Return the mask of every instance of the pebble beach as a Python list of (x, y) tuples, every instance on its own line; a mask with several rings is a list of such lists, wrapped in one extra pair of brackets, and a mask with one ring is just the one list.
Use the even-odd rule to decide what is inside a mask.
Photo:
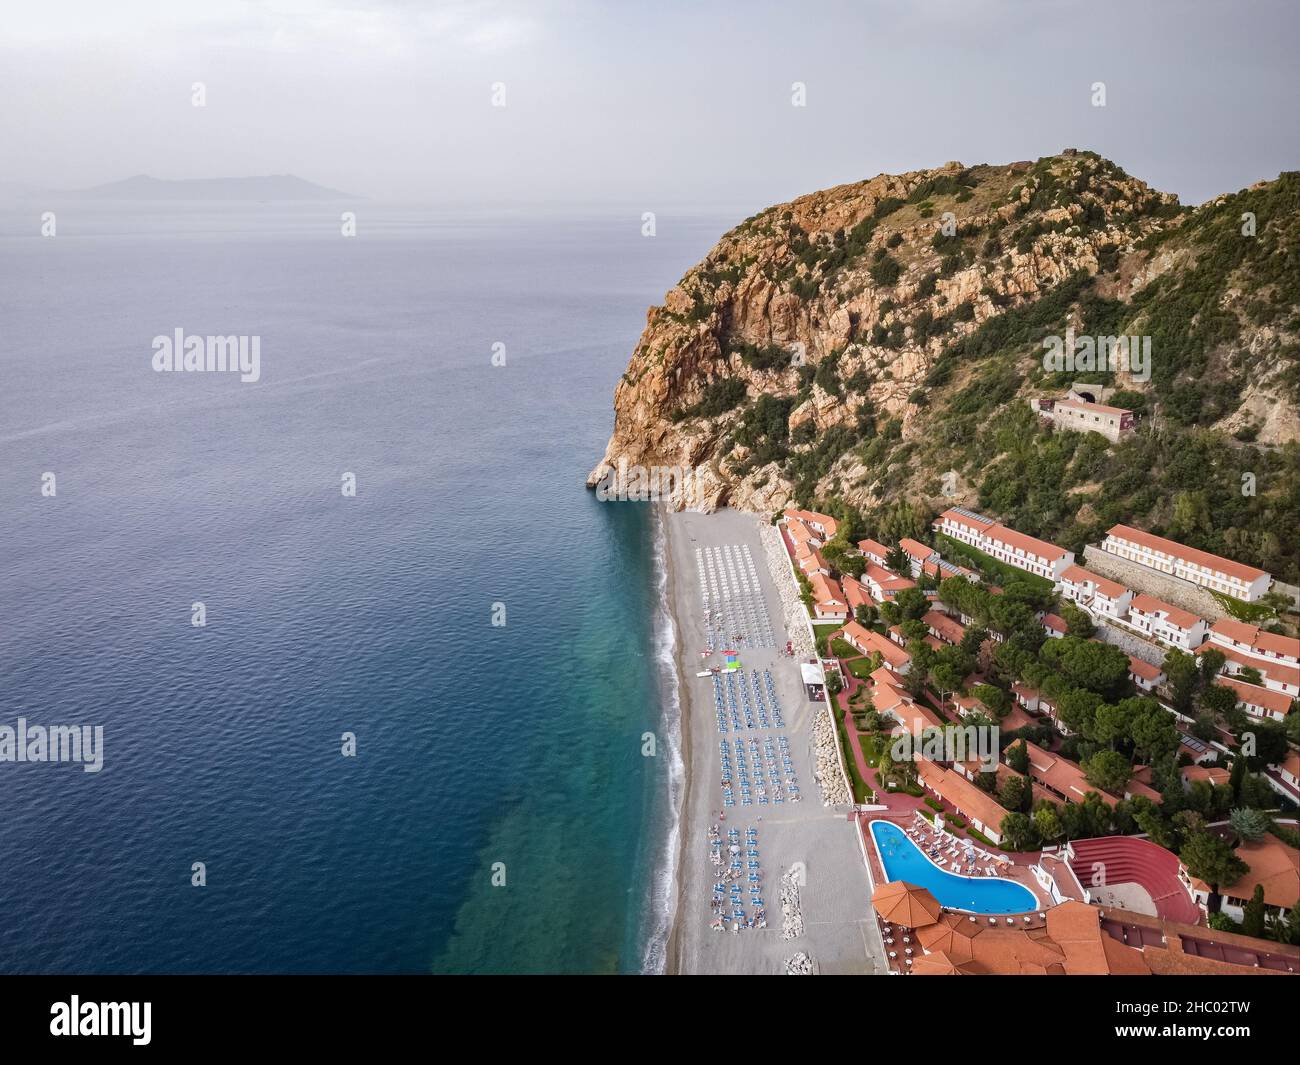
[[(724, 509), (713, 514), (665, 513), (669, 600), (676, 627), (685, 790), (676, 867), (676, 904), (669, 946), (668, 971), (687, 974), (883, 974), (885, 965), (870, 947), (870, 890), (855, 824), (848, 819), (850, 796), (835, 752), (833, 728), (824, 703), (808, 700), (798, 665), (813, 656), (811, 639), (778, 530), (754, 515)], [(723, 650), (737, 652), (741, 685), (753, 684), (744, 700), (724, 698), (719, 712), (715, 692), (728, 686), (697, 674), (723, 664)], [(704, 596), (720, 579), (743, 606), (725, 614)]]

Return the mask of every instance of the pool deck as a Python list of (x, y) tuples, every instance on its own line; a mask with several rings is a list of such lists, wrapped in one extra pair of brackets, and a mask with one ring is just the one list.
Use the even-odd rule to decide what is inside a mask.
[[(873, 888), (889, 881), (869, 827), (871, 822), (879, 820), (893, 824), (905, 833), (915, 820), (915, 812), (910, 810), (893, 810), (859, 814), (858, 826), (862, 839), (862, 849), (867, 861), (868, 872)], [(983, 916), (979, 919), (995, 924), (1030, 929), (1046, 926), (1046, 921), (1038, 915), (1055, 905), (1036, 882), (1027, 865), (1011, 864), (999, 879), (1013, 880), (1030, 890), (1039, 903), (1038, 909), (1018, 914)], [(885, 960), (891, 974), (908, 975), (909, 971), (904, 957), (889, 958), (886, 949)], [(876, 915), (877, 930), (883, 936), (887, 930), (887, 923)]]
[[(914, 847), (919, 855), (936, 873), (944, 876), (973, 881), (976, 885), (1010, 881), (1026, 888), (1032, 896), (1035, 904), (1032, 908), (1009, 912), (1014, 913), (1037, 912), (1050, 903), (1043, 900), (1041, 891), (1037, 891), (1031, 875), (1028, 883), (1024, 883), (1017, 874), (1017, 867), (1010, 865), (1001, 866), (1006, 875), (1000, 874), (995, 878), (980, 874), (969, 874), (939, 865), (928, 852), (907, 834), (907, 827), (886, 818), (873, 818), (866, 823), (865, 830), (873, 845), (872, 849), (880, 861), (879, 846), (872, 828), (879, 820), (894, 827), (903, 833), (908, 843)], [(959, 838), (958, 845), (975, 845)], [(963, 909), (951, 905), (949, 909)], [(962, 912), (981, 913), (975, 910), (966, 911)], [(1018, 871), (1027, 874), (1027, 870), (1022, 869)]]
[[(869, 828), (870, 822), (876, 820), (886, 820), (906, 832), (915, 820), (913, 812), (890, 811), (861, 814), (859, 818), (859, 828), (863, 835), (864, 848), (868, 855), (872, 879), (876, 885), (888, 881)], [(1039, 909), (1056, 905), (1045, 894), (1030, 871), (1029, 865), (1012, 862), (999, 879), (1015, 881), (1028, 888), (1039, 902)]]

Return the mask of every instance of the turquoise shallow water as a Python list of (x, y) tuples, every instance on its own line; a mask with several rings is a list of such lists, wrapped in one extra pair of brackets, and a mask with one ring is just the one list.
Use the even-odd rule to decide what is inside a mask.
[[(664, 731), (655, 656), (654, 527), (644, 506), (600, 504), (581, 485), (610, 431), (612, 391), (644, 322), (644, 312), (728, 225), (725, 219), (660, 219), (658, 239), (641, 239), (637, 219), (454, 218), (373, 207), (360, 210), (361, 238), (345, 241), (316, 208), (90, 211), (60, 206), (58, 238), (42, 240), (26, 214), (0, 213), (0, 443), (4, 551), (0, 556), (0, 720), (103, 725), (105, 770), (89, 775), (72, 766), (1, 764), (0, 971), (633, 972), (656, 962), (663, 917), (651, 902), (668, 819), (668, 759), (642, 757), (643, 733)], [(151, 372), (151, 338), (180, 326), (189, 332), (261, 335), (262, 381)], [(192, 862), (207, 863), (208, 887), (190, 887)], [(358, 757), (339, 756), (342, 732), (357, 734)], [(56, 498), (38, 493), (42, 472), (58, 474)], [(193, 601), (207, 604), (207, 628), (189, 625)], [(341, 472), (357, 474), (356, 498), (340, 495)], [(496, 341), (506, 344), (506, 367), (488, 363)], [(506, 606), (505, 628), (490, 625), (496, 602)]]
[(939, 903), (952, 908), (980, 914), (1018, 914), (1035, 910), (1038, 904), (1032, 893), (1020, 884), (995, 878), (970, 877), (953, 874), (937, 867), (900, 828), (888, 822), (877, 820), (870, 823), (870, 830), (889, 881), (901, 880), (930, 890)]

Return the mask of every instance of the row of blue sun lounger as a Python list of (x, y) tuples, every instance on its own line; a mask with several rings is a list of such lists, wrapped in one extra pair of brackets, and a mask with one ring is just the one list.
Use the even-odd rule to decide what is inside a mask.
[(735, 731), (773, 728), (784, 729), (785, 725), (773, 678), (769, 670), (765, 670), (761, 679), (757, 670), (751, 670), (752, 678), (742, 670), (735, 673), (713, 674), (712, 678), (719, 733), (726, 734), (734, 728)]
[[(726, 869), (714, 883), (711, 907), (713, 929), (722, 932), (729, 924), (732, 931), (766, 927), (766, 912), (761, 887), (761, 871), (756, 827), (746, 828), (742, 845), (739, 829), (732, 828), (727, 831), (725, 845), (716, 825), (710, 829), (710, 844), (711, 860), (714, 867)], [(742, 881), (748, 885), (750, 913), (745, 910)]]
[[(771, 735), (764, 737), (761, 758), (758, 737), (751, 737), (749, 751), (747, 756), (744, 741), (738, 738), (732, 746), (725, 737), (720, 740), (720, 773), (724, 807), (734, 807), (736, 803), (736, 790), (738, 786), (741, 806), (753, 806), (757, 795), (757, 805), (784, 804), (787, 794), (791, 802), (802, 801), (787, 736), (777, 735), (775, 747)], [(777, 764), (777, 746), (780, 752), (780, 770)], [(751, 764), (754, 776), (751, 781), (750, 772)]]

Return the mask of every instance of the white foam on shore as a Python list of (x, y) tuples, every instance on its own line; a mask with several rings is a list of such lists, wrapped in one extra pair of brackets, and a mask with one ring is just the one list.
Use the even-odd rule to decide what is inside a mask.
[(653, 520), (655, 524), (654, 563), (657, 576), (658, 600), (654, 622), (654, 657), (658, 671), (661, 696), (662, 737), (668, 753), (669, 797), (668, 828), (661, 853), (656, 863), (648, 902), (651, 917), (642, 963), (642, 973), (659, 974), (666, 970), (668, 946), (676, 904), (677, 888), (676, 866), (678, 859), (685, 777), (682, 744), (681, 692), (677, 667), (677, 634), (671, 607), (666, 526), (668, 521), (657, 506)]

